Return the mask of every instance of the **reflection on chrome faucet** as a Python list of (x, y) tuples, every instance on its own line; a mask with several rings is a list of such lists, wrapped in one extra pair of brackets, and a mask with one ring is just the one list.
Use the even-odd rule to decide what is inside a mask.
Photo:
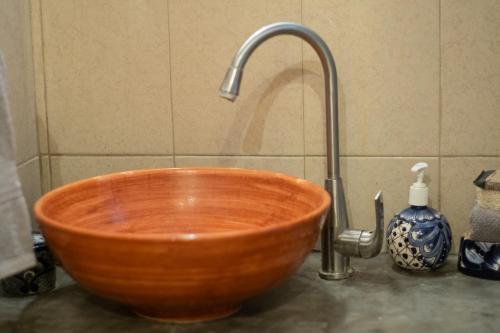
[(286, 22), (282, 22), (266, 26), (258, 30), (245, 41), (235, 55), (223, 81), (219, 91), (220, 96), (232, 101), (237, 98), (245, 64), (255, 49), (267, 39), (280, 35), (292, 35), (303, 39), (315, 50), (321, 61), (323, 68), (325, 87), (327, 163), (327, 177), (325, 181), (325, 187), (332, 197), (332, 204), (321, 234), (322, 266), (319, 273), (322, 278), (332, 280), (342, 279), (350, 276), (353, 272), (348, 261), (351, 256), (366, 258), (374, 257), (380, 252), (384, 235), (383, 208), (382, 194), (380, 190), (375, 197), (376, 229), (373, 231), (349, 229), (343, 186), (339, 170), (339, 145), (338, 114), (337, 75), (334, 59), (327, 45), (318, 34), (303, 25)]

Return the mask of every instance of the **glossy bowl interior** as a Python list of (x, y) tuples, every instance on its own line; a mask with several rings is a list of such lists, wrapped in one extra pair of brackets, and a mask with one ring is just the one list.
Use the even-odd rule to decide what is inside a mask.
[(304, 180), (272, 172), (226, 168), (200, 168), (196, 169), (162, 169), (131, 171), (96, 177), (67, 185), (46, 194), (36, 204), (35, 213), (50, 247), (70, 275), (88, 289), (100, 295), (132, 306), (134, 310), (144, 316), (176, 321), (207, 320), (227, 315), (238, 309), (242, 301), (271, 287), (291, 274), (302, 262), (317, 238), (321, 222), (330, 203), (329, 195), (320, 187)]

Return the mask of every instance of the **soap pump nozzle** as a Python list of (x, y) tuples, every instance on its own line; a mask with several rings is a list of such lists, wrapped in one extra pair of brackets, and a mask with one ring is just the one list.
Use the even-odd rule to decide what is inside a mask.
[(428, 164), (424, 162), (420, 162), (416, 164), (411, 168), (411, 172), (417, 173), (417, 178), (416, 182), (411, 185), (409, 193), (409, 204), (413, 206), (427, 206), (428, 202), (428, 188), (424, 181), (424, 174), (425, 170), (428, 166)]

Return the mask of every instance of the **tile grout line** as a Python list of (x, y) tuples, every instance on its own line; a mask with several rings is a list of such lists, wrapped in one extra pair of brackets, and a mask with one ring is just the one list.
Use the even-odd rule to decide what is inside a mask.
[[(34, 101), (34, 110), (36, 137), (37, 155), (41, 161), (40, 137), (41, 133), (40, 125), (38, 121), (38, 105), (37, 101), (38, 99), (36, 79), (35, 60), (35, 45), (33, 41), (35, 37), (33, 29), (34, 28), (33, 21), (34, 12), (33, 11), (33, 2), (38, 0), (32, 0), (28, 2), (29, 12), (29, 23), (30, 39), (31, 51), (32, 69)], [(42, 168), (40, 162), (38, 168), (40, 180), (42, 180), (43, 176)], [(40, 193), (43, 193), (42, 182), (40, 181), (40, 189)]]
[[(84, 153), (55, 153), (53, 154), (40, 154), (41, 157), (116, 157), (173, 157), (173, 155), (160, 153), (158, 154), (143, 154), (139, 153), (135, 154), (106, 154)], [(267, 158), (271, 157), (278, 158), (300, 158), (304, 157), (308, 158), (315, 157), (326, 157), (326, 155), (252, 155), (208, 154), (191, 154), (188, 153), (184, 154), (178, 154), (175, 156), (184, 157), (243, 157), (241, 158), (250, 157), (256, 157)], [(439, 156), (419, 155), (398, 156), (394, 155), (347, 155), (341, 154), (340, 157), (345, 158), (380, 158), (409, 159), (430, 158), (439, 159)], [(459, 155), (453, 156), (443, 156), (443, 158), (500, 158), (498, 155), (481, 156), (465, 155)]]
[(438, 172), (439, 176), (438, 185), (438, 197), (439, 203), (438, 208), (441, 212), (442, 208), (442, 167), (441, 165), (442, 161), (441, 157), (442, 133), (442, 105), (443, 107), (442, 98), (442, 35), (442, 0), (438, 0), (438, 31), (439, 51), (438, 55), (439, 61), (439, 73), (438, 100)]
[(36, 160), (37, 158), (39, 159), (41, 158), (40, 155), (36, 155), (34, 156), (29, 158), (21, 162), (16, 164), (16, 168), (20, 168), (25, 166)]
[[(55, 157), (64, 156), (79, 157), (77, 156), (96, 157), (142, 157), (146, 156), (155, 157), (173, 157), (173, 154), (155, 153), (142, 153), (128, 154), (112, 153), (110, 154), (106, 153), (102, 154), (96, 153), (89, 153), (84, 152), (80, 153), (54, 153), (49, 155)], [(256, 155), (240, 154), (213, 154), (209, 153), (203, 154), (179, 153), (178, 156), (187, 156), (194, 157), (198, 156), (215, 157), (303, 157), (301, 156), (310, 157), (326, 157), (325, 154), (296, 155), (260, 154)], [(397, 158), (401, 159), (406, 158), (440, 158), (436, 155), (367, 155), (345, 154), (340, 154), (341, 157), (372, 158)], [(500, 155), (445, 155), (441, 158), (500, 158)], [(42, 153), (41, 156), (47, 157), (49, 154)]]
[[(89, 153), (84, 152), (80, 153), (54, 153), (49, 156), (56, 157), (64, 156), (75, 157), (83, 156), (88, 157), (145, 157), (143, 156), (152, 157), (173, 157), (173, 154), (155, 153), (138, 153), (132, 154), (110, 153), (105, 153), (101, 154), (97, 153)], [(185, 156), (194, 157), (198, 156), (207, 157), (301, 157), (305, 156), (306, 158), (311, 157), (327, 157), (323, 154), (297, 155), (283, 155), (261, 154), (257, 155), (237, 154), (213, 154), (209, 153), (203, 154), (179, 153), (175, 156)], [(435, 155), (373, 155), (340, 154), (340, 157), (361, 158), (393, 158), (397, 159), (414, 158), (414, 159), (421, 158), (434, 158), (439, 159), (439, 156)], [(500, 158), (500, 155), (445, 155), (440, 158), (494, 158), (492, 159)], [(42, 153), (41, 156), (48, 158), (49, 154)]]
[(172, 71), (173, 73), (172, 66), (172, 54), (171, 50), (172, 46), (171, 39), (171, 27), (170, 4), (170, 0), (166, 1), (167, 12), (167, 16), (168, 38), (168, 43), (169, 65), (169, 78), (170, 100), (170, 108), (171, 106), (170, 112), (171, 124), (172, 148), (173, 166), (176, 167), (176, 162), (175, 139), (175, 134), (174, 117), (173, 88)]
[[(306, 167), (306, 141), (305, 110), (305, 93), (304, 70), (304, 44), (302, 39), (300, 44), (301, 50), (301, 77), (302, 83), (301, 81), (302, 89), (302, 118), (303, 150), (303, 177), (305, 180), (307, 174)], [(300, 0), (300, 23), (303, 24), (303, 0)]]
[[(45, 109), (46, 135), (47, 144), (48, 166), (48, 171), (49, 182), (48, 180), (49, 190), (53, 189), (52, 176), (52, 162), (50, 144), (50, 138), (49, 123), (48, 110), (47, 77), (46, 73), (45, 50), (44, 31), (43, 16), (43, 7), (42, 5), (43, 1), (39, 0), (39, 15), (40, 27), (41, 49), (43, 84), (43, 90)], [(40, 170), (42, 171), (43, 165), (41, 164)]]

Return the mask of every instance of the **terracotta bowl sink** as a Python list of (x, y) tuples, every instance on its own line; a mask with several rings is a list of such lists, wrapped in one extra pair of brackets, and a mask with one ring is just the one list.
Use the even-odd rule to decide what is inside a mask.
[(242, 302), (274, 286), (291, 275), (301, 264), (314, 245), (330, 201), (329, 195), (322, 188), (307, 181), (277, 173), (231, 168), (199, 168), (195, 169), (158, 169), (125, 172), (96, 177), (63, 186), (44, 195), (35, 205), (35, 213), (49, 246), (66, 271), (85, 288), (98, 295), (130, 306), (137, 314), (151, 318), (178, 322), (208, 320), (226, 316), (238, 311)]

